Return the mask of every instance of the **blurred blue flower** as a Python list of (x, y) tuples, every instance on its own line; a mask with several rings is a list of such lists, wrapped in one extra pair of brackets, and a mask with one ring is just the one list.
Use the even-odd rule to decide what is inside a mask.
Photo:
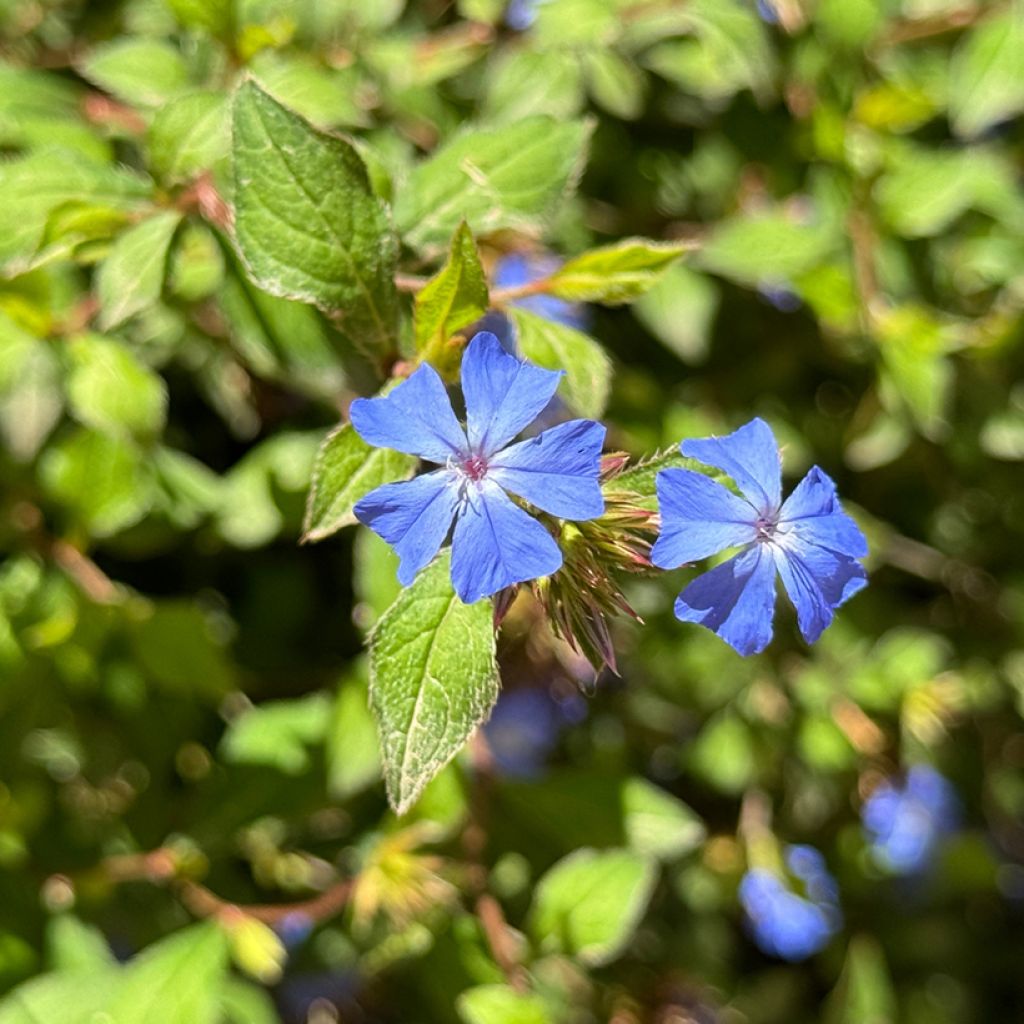
[(954, 830), (959, 818), (959, 801), (951, 784), (935, 769), (926, 765), (917, 765), (910, 768), (903, 783), (886, 779), (872, 792), (862, 808), (862, 821), (876, 860), (894, 874), (907, 875), (921, 872), (929, 865), (942, 838)]
[(763, 868), (753, 868), (744, 875), (739, 888), (739, 896), (754, 941), (763, 952), (790, 961), (804, 960), (825, 947), (842, 925), (842, 917), (838, 904), (838, 888), (819, 851), (805, 844), (786, 847), (785, 862), (790, 877), (784, 878)]
[(762, 651), (772, 638), (776, 571), (796, 609), (800, 631), (809, 643), (816, 640), (832, 620), (836, 608), (866, 585), (866, 574), (857, 559), (867, 555), (866, 539), (852, 519), (842, 510), (833, 481), (815, 465), (783, 504), (781, 500), (781, 462), (776, 440), (769, 426), (758, 417), (728, 436), (681, 442), (681, 454), (728, 473), (738, 487), (742, 498), (700, 473), (676, 468), (659, 471), (656, 482), (662, 524), (661, 533), (652, 550), (652, 563), (666, 570), (707, 557), (731, 547), (743, 546), (737, 555), (693, 580), (677, 598), (674, 612), (681, 621), (698, 623), (712, 630), (744, 656)]
[(508, 354), (494, 334), (479, 333), (469, 343), (462, 362), (462, 384), (467, 413), (466, 430), (459, 424), (440, 376), (426, 363), (384, 397), (355, 400), (350, 413), (353, 427), (367, 443), (412, 454), (443, 467), (413, 479), (378, 487), (355, 504), (355, 516), (393, 546), (400, 558), (398, 578), (406, 586), (434, 558), (452, 529), (451, 580), (461, 600), (469, 604), (515, 583), (551, 574), (562, 566), (562, 553), (549, 531), (510, 499), (509, 490), (541, 510), (562, 518), (584, 520), (600, 516), (605, 508), (598, 478), (605, 426), (590, 420), (572, 420), (516, 444), (506, 447), (548, 405), (562, 374), (535, 367)]
[(537, 778), (542, 774), (546, 760), (556, 745), (564, 723), (559, 707), (546, 690), (536, 689), (516, 689), (502, 692), (484, 728), (484, 735), (497, 772), (502, 775), (518, 778)]
[[(501, 258), (494, 269), (493, 282), (495, 289), (520, 287), (548, 277), (562, 266), (562, 261), (553, 255), (546, 253), (537, 254), (511, 253)], [(569, 302), (549, 295), (538, 294), (512, 300), (510, 304), (524, 309), (548, 320), (583, 330), (587, 325), (586, 309), (582, 304)]]
[(531, 27), (538, 17), (536, 8), (547, 0), (510, 0), (505, 11), (505, 22), (508, 27), (518, 31), (524, 31)]

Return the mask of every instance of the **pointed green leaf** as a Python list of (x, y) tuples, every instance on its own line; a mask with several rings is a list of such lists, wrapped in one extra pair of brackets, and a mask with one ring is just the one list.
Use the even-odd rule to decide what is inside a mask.
[(429, 781), (454, 757), (479, 725), (487, 718), (499, 692), (499, 680), (496, 663), (492, 600), (484, 600), (465, 606), (454, 592), (450, 580), (450, 553), (445, 551), (406, 588), (376, 626), (370, 638), (370, 701), (378, 722), (389, 802), (397, 813), (402, 815), (411, 807)]
[(456, 1006), (459, 1017), (467, 1024), (553, 1024), (554, 1018), (541, 998), (536, 994), (518, 992), (506, 984), (478, 985), (459, 994)]
[(158, 107), (189, 87), (189, 70), (180, 52), (169, 43), (153, 38), (139, 36), (122, 38), (95, 48), (81, 61), (80, 71), (85, 78), (126, 103), (137, 106)]
[(57, 211), (85, 207), (110, 211), (123, 215), (141, 208), (151, 195), (152, 187), (149, 181), (127, 170), (92, 161), (70, 150), (36, 151), (27, 157), (0, 162), (0, 193), (5, 199), (0, 205), (0, 268), (8, 275), (19, 273), (28, 268), (44, 240), (51, 215)]
[(463, 221), (453, 236), (448, 259), (441, 271), (417, 294), (415, 302), (415, 333), (417, 348), (421, 352), (443, 343), (457, 331), (479, 319), (487, 311), (489, 299), (486, 278), (472, 234)]
[(110, 1002), (110, 1018), (120, 1024), (213, 1024), (217, 1023), (220, 986), (227, 974), (228, 939), (218, 924), (207, 922), (186, 928), (146, 949), (128, 965), (118, 986), (117, 996)]
[(525, 358), (542, 367), (554, 370), (564, 370), (566, 375), (560, 387), (560, 392), (573, 409), (584, 417), (597, 418), (602, 415), (607, 401), (611, 382), (611, 361), (599, 343), (580, 331), (518, 308), (511, 308), (511, 312), (517, 328), (520, 350)]
[(349, 423), (344, 423), (329, 434), (319, 449), (314, 465), (303, 530), (303, 540), (308, 541), (321, 540), (342, 528), (357, 522), (352, 509), (358, 500), (380, 485), (411, 476), (417, 460), (409, 455), (388, 449), (372, 447), (362, 440)]
[(100, 324), (105, 329), (110, 329), (151, 306), (159, 299), (165, 277), (168, 251), (173, 236), (181, 220), (181, 214), (176, 211), (165, 211), (143, 221), (122, 234), (117, 240), (97, 272), (97, 289), (100, 305)]
[(825, 1024), (893, 1024), (897, 1019), (897, 1000), (889, 974), (883, 950), (873, 938), (863, 935), (854, 937), (851, 941), (841, 976), (826, 1005)]
[(561, 298), (574, 301), (597, 301), (609, 306), (629, 302), (643, 294), (656, 284), (664, 272), (689, 248), (683, 243), (660, 243), (640, 238), (631, 238), (612, 245), (589, 251), (567, 262), (551, 276), (547, 291)]
[(309, 748), (320, 744), (325, 736), (330, 712), (330, 705), (326, 694), (317, 692), (302, 698), (266, 702), (249, 708), (231, 720), (220, 744), (220, 753), (229, 763), (265, 765), (276, 768), (285, 774), (300, 775), (310, 768)]
[(1011, 4), (1006, 11), (983, 21), (966, 36), (957, 48), (951, 61), (949, 91), (951, 120), (954, 131), (961, 136), (975, 136), (994, 124), (1020, 113), (1024, 108), (1024, 10), (1017, 4)]
[(543, 876), (537, 886), (530, 918), (530, 931), (542, 949), (568, 953), (589, 966), (602, 966), (620, 955), (631, 938), (649, 902), (656, 878), (652, 862), (638, 854), (623, 850), (597, 851), (585, 847), (562, 859)]
[(155, 174), (169, 184), (177, 184), (190, 180), (203, 171), (211, 169), (229, 154), (228, 114), (229, 110), (227, 99), (222, 93), (201, 91), (185, 95), (161, 107), (154, 116), (147, 137), (150, 165)]
[(473, 129), (454, 138), (414, 170), (396, 199), (395, 221), (406, 242), (415, 248), (434, 249), (444, 245), (463, 218), (476, 236), (503, 228), (530, 228), (550, 217), (559, 199), (574, 186), (583, 168), (592, 125), (589, 121), (561, 121), (538, 115), (498, 129)]
[(152, 437), (162, 430), (166, 416), (167, 393), (163, 378), (139, 361), (128, 347), (93, 333), (73, 338), (68, 345), (72, 366), (66, 385), (68, 401), (72, 413), (82, 424), (111, 433), (122, 433), (142, 437)]
[(383, 203), (374, 195), (362, 160), (348, 140), (319, 131), (269, 96), (251, 80), (243, 83), (235, 96), (233, 112), (235, 231), (237, 245), (254, 282), (274, 295), (310, 302), (340, 317), (347, 335), (378, 356), (393, 350), (398, 303), (394, 280), (398, 243)]

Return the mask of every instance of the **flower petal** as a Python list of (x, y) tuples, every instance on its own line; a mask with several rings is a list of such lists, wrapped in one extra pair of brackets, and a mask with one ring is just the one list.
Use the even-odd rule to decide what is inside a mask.
[(761, 512), (770, 512), (778, 509), (781, 498), (781, 462), (777, 442), (769, 425), (758, 417), (727, 436), (701, 439), (691, 439), (681, 442), (680, 449), (683, 455), (720, 469), (733, 479), (744, 496)]
[(446, 538), (459, 501), (458, 483), (453, 474), (445, 470), (439, 470), (407, 481), (386, 484), (376, 488), (356, 503), (354, 512), (358, 520), (373, 530), (395, 549), (400, 558), (398, 579), (405, 586), (411, 584), (417, 573), (433, 559)]
[(604, 510), (604, 502), (599, 481), (600, 459), (606, 428), (597, 422), (579, 419), (567, 422), (506, 448), (491, 459), (488, 474), (489, 478), (547, 513), (571, 520), (587, 520), (601, 515)]
[(351, 404), (350, 417), (354, 428), (364, 441), (376, 447), (389, 448), (415, 455), (432, 462), (444, 464), (450, 456), (456, 456), (467, 448), (465, 435), (455, 416), (442, 379), (430, 365), (423, 364), (405, 381), (384, 396), (370, 399), (357, 399)]
[(827, 548), (851, 557), (862, 558), (868, 554), (867, 541), (856, 523), (841, 507), (834, 482), (819, 467), (813, 466), (781, 507), (779, 525), (783, 532), (798, 532), (804, 542)]
[(562, 565), (562, 554), (556, 542), (542, 525), (513, 503), (495, 482), (484, 479), (478, 488), (474, 488), (457, 518), (452, 543), (452, 582), (462, 602), (470, 604), (515, 583), (550, 575)]
[(707, 557), (729, 547), (751, 542), (756, 538), (755, 513), (748, 504), (716, 482), (696, 472), (680, 469), (668, 469), (657, 473), (656, 484), (662, 527), (651, 553), (652, 562), (660, 568), (669, 569)]
[(494, 334), (482, 331), (472, 339), (463, 358), (462, 369), (462, 383), (467, 413), (467, 428), (470, 445), (483, 455), (490, 455), (499, 450), (533, 421), (548, 403), (557, 388), (561, 373), (533, 366), (509, 354)]
[(764, 649), (771, 640), (775, 597), (774, 588), (775, 567), (773, 558), (764, 544), (755, 544), (727, 562), (719, 565), (693, 580), (678, 597), (675, 606), (675, 615), (682, 621), (698, 623), (714, 631), (742, 655), (757, 653)]
[(787, 593), (796, 609), (800, 631), (808, 643), (815, 642), (832, 621), (835, 609), (864, 587), (867, 583), (865, 571), (859, 562), (843, 554), (803, 541), (791, 532), (779, 543), (772, 545), (774, 558)]

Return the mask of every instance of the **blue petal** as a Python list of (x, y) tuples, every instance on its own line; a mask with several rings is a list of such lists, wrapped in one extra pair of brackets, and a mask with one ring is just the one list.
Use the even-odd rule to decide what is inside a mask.
[(668, 469), (657, 473), (656, 484), (661, 521), (661, 532), (651, 552), (652, 563), (661, 568), (669, 569), (707, 557), (729, 547), (751, 542), (756, 538), (755, 515), (749, 504), (701, 474), (684, 469)]
[(556, 542), (542, 525), (513, 503), (497, 484), (486, 479), (473, 488), (456, 522), (452, 543), (451, 575), (456, 592), (464, 603), (470, 604), (515, 583), (550, 575), (562, 566), (562, 554)]
[(443, 469), (407, 481), (382, 485), (357, 502), (353, 510), (358, 520), (372, 529), (395, 549), (400, 558), (398, 579), (405, 586), (410, 584), (418, 572), (432, 560), (445, 540), (459, 500), (459, 486), (453, 474)]
[(798, 535), (792, 533), (782, 536), (779, 542), (772, 545), (775, 561), (787, 593), (796, 608), (799, 628), (807, 643), (815, 642), (832, 621), (834, 610), (866, 585), (866, 575), (862, 566), (854, 559), (826, 548), (803, 542)]
[(548, 403), (557, 388), (561, 373), (541, 369), (520, 360), (506, 352), (495, 335), (482, 331), (472, 339), (463, 358), (462, 369), (462, 384), (466, 405), (469, 442), (474, 450), (486, 456), (499, 450), (533, 421)]
[(574, 420), (562, 424), (501, 451), (490, 461), (488, 476), (503, 487), (525, 499), (538, 508), (553, 515), (574, 520), (587, 520), (601, 515), (605, 508), (599, 480), (601, 451), (606, 431), (604, 425), (588, 420)]
[(777, 443), (769, 425), (759, 418), (755, 418), (728, 436), (686, 440), (679, 445), (682, 454), (723, 471), (733, 479), (744, 496), (763, 514), (778, 510), (781, 497), (781, 462)]
[(773, 559), (763, 544), (755, 544), (740, 554), (694, 579), (678, 597), (675, 606), (675, 615), (682, 621), (698, 623), (714, 631), (742, 655), (757, 653), (764, 649), (771, 640), (775, 596), (774, 589), (775, 568)]
[(456, 456), (467, 449), (465, 435), (456, 418), (442, 380), (431, 366), (423, 364), (408, 379), (384, 396), (371, 399), (358, 399), (351, 404), (350, 417), (354, 428), (364, 441), (376, 447), (389, 448), (415, 455), (432, 462), (444, 464), (450, 456)]
[(779, 527), (784, 532), (797, 531), (804, 542), (818, 545), (851, 557), (862, 558), (868, 554), (867, 541), (856, 523), (841, 507), (834, 482), (818, 467), (814, 465), (784, 503), (780, 512)]

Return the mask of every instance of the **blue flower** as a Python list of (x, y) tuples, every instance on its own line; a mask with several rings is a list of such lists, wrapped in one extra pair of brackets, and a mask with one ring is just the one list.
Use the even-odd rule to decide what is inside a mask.
[(478, 333), (469, 344), (462, 361), (462, 385), (466, 408), (466, 430), (458, 422), (440, 376), (426, 363), (384, 397), (355, 400), (350, 413), (353, 427), (367, 443), (412, 454), (443, 467), (405, 482), (386, 484), (365, 495), (355, 506), (355, 516), (381, 536), (400, 556), (398, 579), (407, 586), (434, 557), (452, 531), (451, 579), (462, 602), (472, 603), (510, 585), (554, 573), (562, 564), (561, 550), (547, 529), (511, 500), (506, 491), (517, 495), (540, 510), (564, 519), (585, 520), (602, 515), (604, 504), (598, 477), (605, 426), (590, 420), (572, 420), (506, 448), (510, 441), (535, 419), (551, 398), (562, 374), (535, 367), (508, 354), (493, 333)]
[(730, 547), (743, 546), (739, 554), (693, 580), (677, 598), (674, 612), (681, 621), (698, 623), (712, 630), (744, 656), (763, 650), (772, 638), (776, 571), (796, 609), (799, 627), (807, 642), (814, 642), (833, 619), (834, 610), (866, 585), (866, 574), (857, 559), (867, 555), (866, 539), (853, 521), (841, 508), (833, 481), (815, 465), (783, 504), (781, 500), (781, 461), (775, 437), (765, 421), (755, 419), (728, 436), (685, 441), (679, 446), (683, 455), (717, 468), (732, 477), (742, 498), (697, 472), (670, 468), (657, 474), (656, 485), (662, 523), (661, 533), (652, 550), (652, 563), (665, 570), (708, 557)]
[[(562, 261), (549, 253), (531, 255), (522, 253), (511, 253), (501, 258), (495, 267), (493, 284), (496, 289), (519, 287), (549, 277), (562, 265)], [(569, 302), (549, 295), (537, 294), (513, 299), (510, 304), (524, 309), (548, 320), (578, 329), (585, 329), (587, 325), (586, 308), (580, 304)]]
[(484, 735), (497, 772), (507, 777), (533, 779), (539, 778), (543, 773), (545, 762), (557, 743), (564, 724), (558, 705), (546, 690), (530, 688), (502, 691), (484, 728)]
[(909, 769), (903, 783), (886, 780), (874, 789), (863, 806), (862, 820), (876, 860), (894, 874), (906, 875), (918, 873), (928, 866), (941, 839), (955, 829), (959, 816), (959, 802), (952, 786), (939, 772), (927, 765), (917, 765)]
[(842, 917), (838, 904), (838, 888), (819, 851), (809, 846), (796, 845), (786, 848), (785, 859), (790, 878), (784, 878), (763, 868), (753, 868), (744, 875), (739, 888), (739, 895), (754, 941), (763, 952), (790, 961), (803, 960), (824, 948), (841, 926)]

